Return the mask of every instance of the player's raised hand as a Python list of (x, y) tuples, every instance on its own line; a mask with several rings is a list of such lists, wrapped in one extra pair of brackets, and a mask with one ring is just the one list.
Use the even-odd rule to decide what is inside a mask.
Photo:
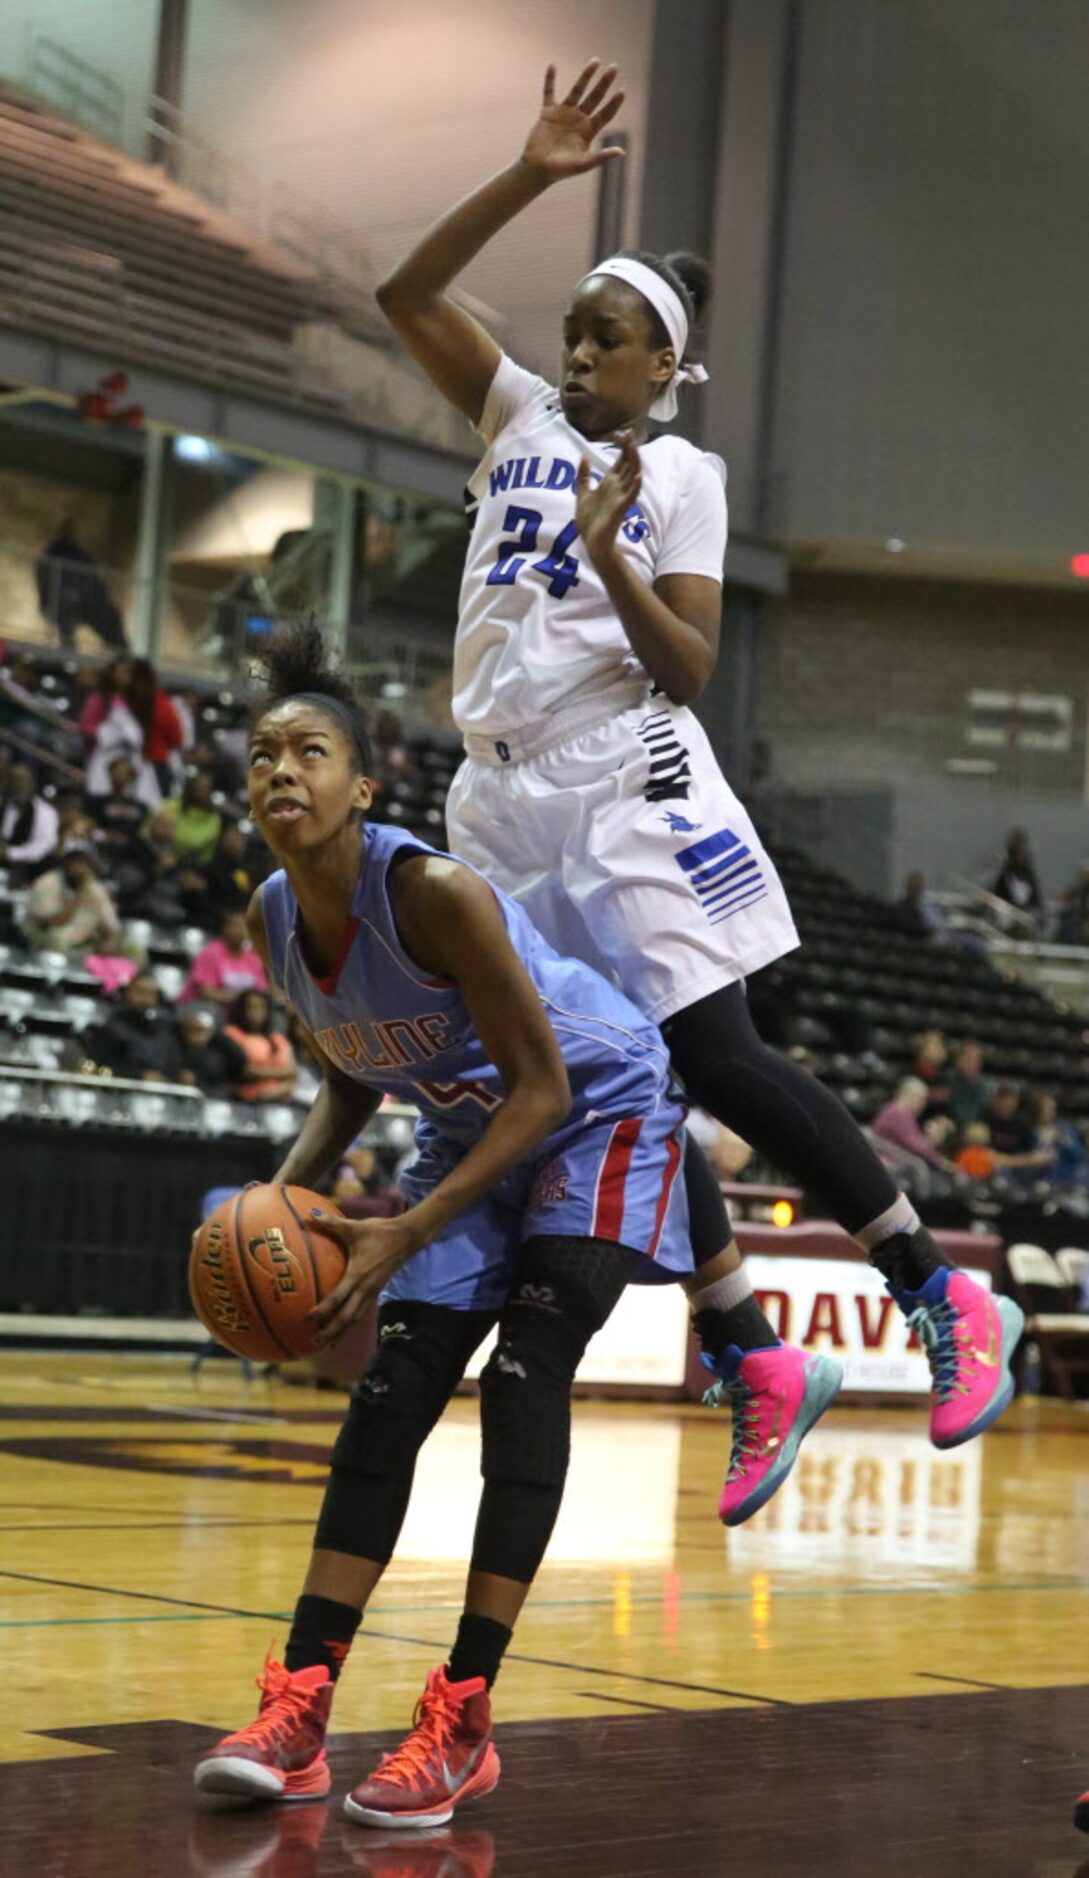
[(624, 154), (623, 150), (614, 147), (594, 148), (595, 140), (616, 115), (624, 99), (624, 92), (612, 90), (619, 68), (613, 63), (602, 69), (597, 59), (589, 61), (562, 101), (555, 101), (556, 67), (550, 64), (545, 75), (542, 110), (526, 142), (521, 161), (551, 183), (589, 172)]
[(576, 474), (576, 504), (575, 513), (579, 536), (590, 558), (596, 563), (613, 549), (618, 531), (625, 515), (637, 499), (641, 488), (641, 461), (633, 438), (628, 432), (618, 438), (620, 453), (616, 462), (596, 485), (592, 485), (589, 461), (581, 459)]

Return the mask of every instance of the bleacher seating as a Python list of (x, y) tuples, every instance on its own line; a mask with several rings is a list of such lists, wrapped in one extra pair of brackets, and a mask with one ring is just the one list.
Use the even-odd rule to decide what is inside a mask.
[(983, 1044), (988, 1075), (1057, 1089), (1065, 1115), (1089, 1121), (1089, 1028), (1083, 1015), (1053, 1003), (1035, 987), (996, 969), (983, 957), (904, 933), (891, 906), (856, 891), (841, 877), (811, 864), (799, 853), (782, 851), (777, 856), (802, 940), (802, 948), (759, 975), (752, 988), (760, 1009), (770, 1008), (778, 1042), (806, 1046), (818, 1070), (857, 1116), (870, 1117), (913, 1063), (916, 1039), (926, 1029), (937, 1028), (952, 1040), (973, 1038)]
[(0, 323), (99, 344), (111, 334), (129, 358), (168, 364), (199, 380), (235, 384), (319, 409), (341, 409), (343, 397), (292, 349), (292, 333), (305, 320), (340, 316), (344, 297), (286, 255), (257, 243), (159, 171), (135, 162), (5, 81), (0, 84)]

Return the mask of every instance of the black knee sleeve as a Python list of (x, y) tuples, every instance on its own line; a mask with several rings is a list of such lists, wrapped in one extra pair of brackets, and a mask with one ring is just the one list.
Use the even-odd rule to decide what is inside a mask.
[(417, 1452), (442, 1413), (471, 1355), (495, 1320), (493, 1313), (457, 1311), (411, 1301), (384, 1305), (380, 1314), (380, 1343), (365, 1374), (352, 1393), (348, 1411), (331, 1454), (331, 1470), (315, 1539), (319, 1547), (386, 1562), (393, 1551), (410, 1495)]
[(501, 1317), (499, 1344), (481, 1375), (482, 1469), (484, 1484), (472, 1554), (473, 1569), (530, 1584), (542, 1559), (560, 1507), (570, 1452), (570, 1392), (575, 1373), (590, 1337), (605, 1322), (620, 1297), (637, 1254), (603, 1241), (542, 1237), (527, 1244), (519, 1273), (519, 1285)]
[(481, 1374), (482, 1474), (486, 1480), (537, 1486), (562, 1486), (569, 1461), (571, 1384), (589, 1339), (607, 1319), (625, 1287), (633, 1256), (626, 1248), (602, 1241), (566, 1238), (541, 1238), (528, 1242), (519, 1271), (519, 1283), (500, 1320), (499, 1343)]

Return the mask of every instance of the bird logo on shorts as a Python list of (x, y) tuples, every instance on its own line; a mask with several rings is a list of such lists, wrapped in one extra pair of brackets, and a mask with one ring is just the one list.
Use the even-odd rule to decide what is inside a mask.
[(694, 824), (678, 813), (671, 811), (666, 811), (664, 819), (673, 834), (688, 834), (699, 831), (703, 824)]

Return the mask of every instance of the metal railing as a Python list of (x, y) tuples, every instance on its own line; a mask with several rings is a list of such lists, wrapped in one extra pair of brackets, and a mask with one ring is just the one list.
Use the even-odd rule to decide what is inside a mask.
[(99, 68), (82, 59), (56, 40), (39, 32), (32, 43), (28, 76), (29, 89), (65, 116), (81, 124), (105, 141), (121, 144), (126, 104), (125, 88)]

